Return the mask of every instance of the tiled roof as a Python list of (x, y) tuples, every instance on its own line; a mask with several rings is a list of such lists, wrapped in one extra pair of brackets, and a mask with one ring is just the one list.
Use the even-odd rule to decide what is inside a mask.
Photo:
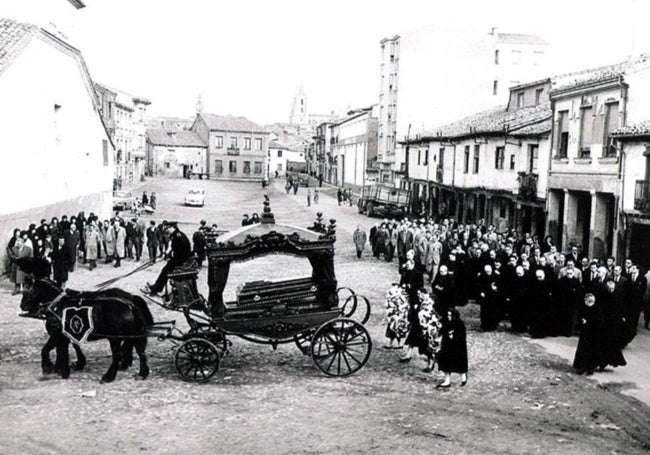
[(269, 144), (269, 148), (277, 149), (288, 150), (289, 148), (288, 146), (278, 141), (273, 141)]
[(12, 62), (15, 57), (20, 54), (25, 47), (30, 41), (33, 36), (39, 31), (38, 27), (27, 24), (19, 23), (9, 19), (0, 18), (0, 73), (2, 73)]
[(206, 145), (194, 131), (180, 130), (170, 135), (163, 129), (148, 129), (146, 133), (147, 135), (147, 141), (153, 145), (175, 147), (206, 147)]
[(527, 126), (510, 133), (514, 136), (533, 136), (548, 133), (550, 133), (552, 126), (552, 120), (553, 119), (549, 118), (544, 121)]
[(504, 44), (513, 44), (536, 45), (545, 45), (547, 44), (540, 36), (532, 34), (503, 33), (498, 33), (498, 37), (497, 42)]
[(636, 56), (615, 64), (603, 66), (552, 77), (553, 88), (551, 93), (571, 89), (604, 81), (624, 75), (629, 72), (637, 69), (650, 67), (650, 54), (641, 54)]
[(244, 117), (240, 116), (223, 116), (219, 115), (202, 113), (201, 116), (205, 121), (209, 128), (214, 131), (231, 131), (257, 133), (268, 133), (265, 129)]
[(650, 120), (646, 120), (634, 124), (622, 127), (616, 130), (611, 133), (612, 136), (623, 137), (629, 137), (650, 136)]
[(551, 118), (550, 102), (540, 105), (511, 110), (509, 111), (502, 107), (498, 107), (469, 116), (457, 121), (426, 132), (422, 136), (424, 137), (457, 138), (480, 134), (497, 133), (502, 133), (506, 129), (512, 134), (519, 132), (524, 128)]

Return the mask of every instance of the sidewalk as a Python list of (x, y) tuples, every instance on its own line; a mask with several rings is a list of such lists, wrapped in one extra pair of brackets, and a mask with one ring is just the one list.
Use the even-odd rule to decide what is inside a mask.
[[(650, 330), (645, 329), (640, 323), (637, 336), (624, 350), (623, 354), (627, 362), (627, 366), (614, 368), (610, 367), (603, 372), (595, 372), (591, 378), (595, 379), (599, 384), (618, 383), (629, 387), (633, 384), (633, 388), (624, 388), (620, 391), (635, 398), (650, 406), (650, 363), (648, 359), (648, 351), (650, 347)], [(548, 352), (566, 360), (572, 364), (578, 340), (577, 337), (569, 338), (555, 337), (557, 338), (533, 339), (531, 341), (541, 346)]]

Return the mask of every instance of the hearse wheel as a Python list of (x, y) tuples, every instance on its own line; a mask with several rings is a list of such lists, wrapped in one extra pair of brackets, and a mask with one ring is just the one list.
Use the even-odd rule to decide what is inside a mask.
[(219, 349), (211, 342), (202, 338), (190, 338), (182, 343), (178, 349), (175, 356), (175, 366), (178, 373), (183, 380), (194, 382), (206, 382), (219, 370), (220, 358)]
[(316, 332), (312, 338), (310, 348), (311, 356), (314, 363), (325, 375), (341, 377), (351, 375), (363, 367), (368, 361), (372, 348), (372, 342), (369, 334), (363, 325), (352, 319), (342, 318), (325, 322)]
[(370, 316), (370, 305), (369, 301), (365, 296), (358, 294), (353, 294), (348, 296), (341, 307), (343, 317), (353, 319), (363, 324), (367, 322)]

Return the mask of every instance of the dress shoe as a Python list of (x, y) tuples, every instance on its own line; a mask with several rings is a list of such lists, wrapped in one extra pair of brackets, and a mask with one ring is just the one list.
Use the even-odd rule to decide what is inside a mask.
[(407, 363), (411, 361), (411, 357), (404, 357), (399, 359), (399, 362), (403, 363)]
[(465, 386), (467, 383), (468, 379), (467, 374), (465, 374), (463, 379), (462, 380), (460, 385), (463, 386)]
[(441, 384), (436, 385), (436, 388), (449, 388), (451, 384), (452, 383), (446, 383), (448, 384), (443, 383), (439, 383)]

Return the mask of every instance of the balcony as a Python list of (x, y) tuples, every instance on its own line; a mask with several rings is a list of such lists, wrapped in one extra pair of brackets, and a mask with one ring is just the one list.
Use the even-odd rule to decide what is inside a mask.
[(538, 175), (531, 173), (519, 172), (518, 178), (519, 184), (519, 197), (526, 201), (535, 201), (537, 197), (537, 187)]
[(637, 180), (635, 186), (634, 209), (646, 213), (650, 213), (650, 181), (646, 180)]
[(231, 146), (227, 148), (227, 155), (240, 155), (240, 149), (239, 147), (235, 147)]

